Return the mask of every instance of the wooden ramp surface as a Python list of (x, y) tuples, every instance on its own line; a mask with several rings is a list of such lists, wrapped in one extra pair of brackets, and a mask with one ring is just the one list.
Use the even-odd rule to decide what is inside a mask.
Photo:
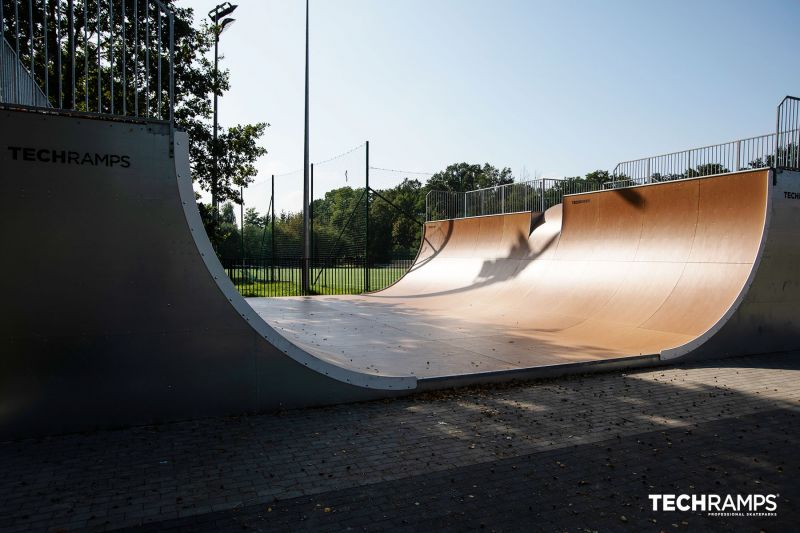
[(544, 214), (544, 222), (530, 233), (531, 213), (480, 217), (428, 223), (418, 259), (405, 277), (384, 291), (363, 296), (249, 300), (260, 315), (283, 334), (319, 356), (363, 370), (401, 375), (412, 373), (422, 378), (659, 354), (689, 344), (711, 331), (741, 298), (763, 246), (771, 179), (766, 170), (569, 196)]

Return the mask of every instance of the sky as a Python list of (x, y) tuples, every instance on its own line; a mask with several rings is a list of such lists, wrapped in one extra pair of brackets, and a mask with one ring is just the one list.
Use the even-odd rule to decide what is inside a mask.
[[(310, 161), (323, 161), (370, 141), (370, 166), (420, 172), (436, 172), (455, 162), (485, 163), (513, 169), (515, 176), (554, 177), (581, 175), (596, 169), (612, 170), (617, 162), (773, 132), (776, 106), (786, 94), (800, 95), (799, 45), (796, 28), (800, 22), (800, 0), (673, 0), (668, 2), (615, 0), (310, 0)], [(235, 24), (220, 37), (221, 64), (230, 69), (232, 89), (219, 101), (220, 124), (267, 122), (271, 124), (261, 143), (269, 152), (257, 162), (256, 184), (245, 190), (245, 206), (267, 211), (270, 175), (276, 174), (276, 211), (298, 211), (302, 204), (302, 171), (303, 162), (304, 0), (236, 0)], [(364, 147), (325, 165), (315, 165), (315, 198), (341, 185), (364, 186)], [(370, 184), (376, 188), (396, 185), (404, 177), (426, 176), (373, 170)], [(194, 8), (197, 23), (218, 1), (178, 0), (178, 5)]]

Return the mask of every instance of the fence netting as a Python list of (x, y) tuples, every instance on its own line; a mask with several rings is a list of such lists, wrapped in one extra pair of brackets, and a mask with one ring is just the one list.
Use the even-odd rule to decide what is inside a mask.
[(291, 189), (292, 193), (272, 196), (272, 180), (257, 182), (246, 190), (244, 216), (240, 206), (224, 205), (221, 219), (230, 232), (217, 251), (230, 277), (244, 296), (294, 296), (316, 294), (355, 294), (382, 289), (398, 280), (410, 267), (420, 242), (424, 216), (424, 194), (420, 174), (370, 167), (370, 188), (366, 188), (368, 167), (366, 145), (359, 145), (336, 156), (313, 164), (310, 189), (309, 224), (310, 235), (309, 282), (307, 289), (302, 286), (304, 252), (302, 199), (303, 170), (274, 176), (281, 191)]

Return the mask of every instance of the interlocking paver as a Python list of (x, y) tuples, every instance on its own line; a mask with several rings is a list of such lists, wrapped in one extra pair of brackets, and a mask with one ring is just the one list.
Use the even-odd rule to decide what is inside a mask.
[[(736, 420), (777, 410), (796, 413), (800, 406), (800, 358), (797, 353), (734, 359), (695, 365), (447, 391), (402, 399), (253, 416), (196, 421), (0, 444), (0, 513), (2, 528), (26, 528), (45, 520), (53, 527), (73, 528), (83, 520), (101, 519), (100, 530), (155, 519), (159, 525), (184, 515), (191, 519), (266, 505), (273, 502), (395, 483), (494, 464), (571, 450), (577, 463), (586, 462), (596, 455), (595, 445), (602, 442), (614, 452), (642, 458), (658, 455), (674, 474), (676, 482), (708, 475), (704, 461), (717, 461), (728, 452), (711, 444), (678, 453), (676, 439), (697, 439), (706, 424), (728, 420), (724, 436), (736, 440), (740, 450), (757, 454), (763, 445), (786, 446), (737, 429)], [(620, 490), (649, 472), (622, 476), (618, 470), (609, 468), (608, 481), (592, 479)], [(406, 496), (423, 494), (430, 500), (450, 497), (436, 492), (442, 488), (434, 483), (429, 488), (416, 486)], [(502, 500), (511, 492), (505, 483), (477, 486)], [(558, 467), (559, 477), (563, 483), (579, 484), (582, 472)], [(515, 521), (492, 508), (484, 511), (485, 520)], [(448, 517), (436, 516), (429, 524), (447, 524)], [(671, 432), (673, 442), (661, 441), (659, 432)], [(747, 464), (753, 474), (765, 465)], [(374, 502), (376, 515), (381, 515), (381, 502)], [(550, 523), (569, 518), (551, 515)], [(619, 527), (613, 516), (606, 526)], [(229, 524), (225, 516), (213, 519)]]

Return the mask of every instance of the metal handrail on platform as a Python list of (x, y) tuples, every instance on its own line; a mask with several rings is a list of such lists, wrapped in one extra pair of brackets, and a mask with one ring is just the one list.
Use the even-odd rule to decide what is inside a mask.
[(31, 74), (22, 63), (11, 45), (0, 34), (0, 102), (6, 101), (13, 101), (22, 105), (35, 107), (50, 108), (51, 106), (46, 96)]
[(107, 116), (174, 121), (175, 95), (174, 65), (175, 61), (174, 12), (160, 0), (125, 0), (25, 1), (15, 0), (10, 10), (0, 1), (0, 36), (3, 44), (0, 56), (0, 103), (26, 107)]
[(605, 184), (603, 188), (615, 188), (721, 174), (730, 172), (772, 166), (776, 143), (776, 134), (766, 134), (722, 143), (633, 160), (619, 163), (612, 172), (613, 180)]
[(518, 182), (464, 192), (448, 191), (429, 191), (426, 197), (426, 221), (465, 218), (532, 211), (543, 211), (561, 202), (564, 195), (595, 191), (601, 188), (600, 183), (579, 179), (557, 179), (543, 178), (522, 182)]
[(778, 106), (776, 130), (776, 167), (794, 170), (800, 170), (800, 98), (791, 96), (786, 96)]
[(594, 191), (598, 189), (613, 189), (676, 180), (718, 175), (738, 171), (770, 167), (800, 170), (800, 97), (786, 96), (777, 107), (776, 132), (737, 140), (618, 163), (611, 174), (612, 179), (604, 184), (579, 178), (562, 180), (541, 179), (463, 192), (447, 191), (430, 191), (426, 197), (426, 221), (431, 221), (531, 211), (542, 211), (562, 201), (564, 195)]
[(660, 182), (716, 175), (737, 171), (769, 167), (784, 168), (800, 171), (800, 97), (786, 96), (777, 107), (777, 121), (775, 133), (746, 138), (723, 143), (622, 162), (617, 165), (612, 174), (614, 179), (604, 185), (604, 188), (616, 188)]

